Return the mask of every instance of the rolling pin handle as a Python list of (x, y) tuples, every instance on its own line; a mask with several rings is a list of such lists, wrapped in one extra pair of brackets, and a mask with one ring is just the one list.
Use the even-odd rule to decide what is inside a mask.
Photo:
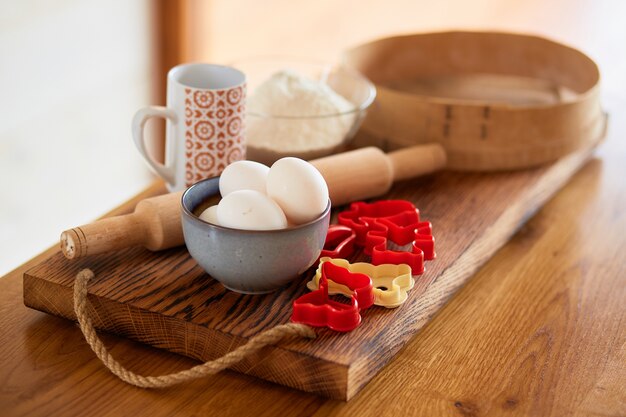
[(442, 169), (446, 166), (447, 159), (445, 150), (440, 144), (434, 143), (429, 144), (413, 146), (390, 152), (387, 156), (393, 171), (393, 180), (398, 181), (412, 178), (432, 173)]
[(96, 222), (71, 229), (62, 232), (60, 240), (61, 249), (64, 256), (69, 259), (80, 258), (89, 255), (97, 254), (112, 250), (117, 250), (132, 246), (140, 245), (144, 243), (145, 237), (144, 224), (133, 214), (106, 218)]

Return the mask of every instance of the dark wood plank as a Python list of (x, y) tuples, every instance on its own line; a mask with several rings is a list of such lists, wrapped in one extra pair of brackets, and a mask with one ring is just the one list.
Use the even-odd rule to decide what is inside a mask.
[[(376, 307), (365, 311), (363, 324), (355, 331), (344, 335), (321, 329), (315, 342), (296, 341), (269, 348), (235, 366), (238, 371), (303, 390), (341, 399), (348, 399), (358, 392), (473, 274), (507, 240), (529, 215), (538, 209), (588, 158), (590, 150), (585, 150), (540, 169), (494, 174), (445, 173), (396, 185), (387, 198), (401, 198), (411, 200), (420, 208), (423, 218), (433, 222), (437, 244), (438, 259), (428, 264), (426, 273), (420, 277), (406, 304), (394, 311)], [(161, 348), (201, 360), (208, 360), (221, 355), (263, 330), (288, 321), (291, 311), (291, 302), (305, 291), (306, 276), (277, 292), (261, 296), (240, 295), (226, 290), (202, 271), (182, 248), (156, 253), (137, 248), (68, 262), (59, 252), (24, 275), (25, 305), (66, 318), (73, 318), (71, 294), (74, 276), (81, 268), (90, 267), (98, 276), (90, 290), (96, 327)]]

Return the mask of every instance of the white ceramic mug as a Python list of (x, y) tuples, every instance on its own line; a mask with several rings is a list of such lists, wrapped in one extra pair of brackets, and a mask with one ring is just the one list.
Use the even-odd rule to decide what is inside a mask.
[[(155, 172), (165, 180), (170, 191), (182, 190), (200, 180), (219, 175), (228, 164), (245, 158), (245, 111), (246, 79), (243, 73), (231, 67), (200, 63), (178, 65), (169, 71), (167, 82), (167, 107), (157, 106), (149, 106), (139, 110), (135, 115), (132, 122), (132, 131), (134, 142), (142, 155)], [(150, 117), (161, 117), (166, 119), (166, 134), (165, 163), (161, 164), (150, 157), (147, 151), (143, 133), (145, 124)]]

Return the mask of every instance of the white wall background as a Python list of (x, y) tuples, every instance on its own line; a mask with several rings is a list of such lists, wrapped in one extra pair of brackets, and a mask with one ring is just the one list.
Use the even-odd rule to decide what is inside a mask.
[(152, 177), (135, 150), (130, 133), (130, 123), (135, 110), (149, 103), (152, 65), (150, 0), (79, 0), (0, 0), (0, 276), (57, 242), (61, 230), (91, 221), (139, 191), (152, 181)]

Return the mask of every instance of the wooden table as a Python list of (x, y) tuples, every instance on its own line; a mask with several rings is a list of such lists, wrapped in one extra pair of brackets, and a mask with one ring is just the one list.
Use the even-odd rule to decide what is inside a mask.
[[(124, 384), (107, 371), (96, 358), (73, 323), (26, 308), (22, 303), (22, 273), (46, 255), (42, 254), (0, 279), (0, 415), (202, 415), (220, 411), (220, 415), (398, 415), (404, 411), (414, 415), (587, 415), (626, 416), (626, 164), (626, 122), (623, 111), (615, 113), (608, 140), (593, 160), (508, 243), (406, 348), (349, 403), (328, 400), (230, 372), (178, 387), (162, 390), (143, 390)], [(148, 374), (160, 374), (189, 367), (194, 361), (109, 335), (103, 335), (113, 354), (133, 369)]]
[[(626, 138), (626, 106), (622, 88), (613, 77), (605, 103), (612, 116), (608, 139), (594, 158), (544, 208), (540, 210), (404, 350), (350, 402), (331, 401), (227, 371), (215, 377), (164, 390), (143, 390), (124, 384), (106, 370), (87, 345), (75, 324), (25, 307), (22, 302), (22, 273), (50, 253), (41, 254), (0, 280), (0, 415), (83, 415), (96, 416), (247, 415), (439, 415), (468, 416), (497, 415), (560, 416), (569, 415), (626, 416)], [(160, 374), (186, 368), (194, 364), (192, 360), (109, 335), (102, 335), (114, 356), (136, 371), (147, 374)], [(127, 209), (131, 201), (118, 210)]]

